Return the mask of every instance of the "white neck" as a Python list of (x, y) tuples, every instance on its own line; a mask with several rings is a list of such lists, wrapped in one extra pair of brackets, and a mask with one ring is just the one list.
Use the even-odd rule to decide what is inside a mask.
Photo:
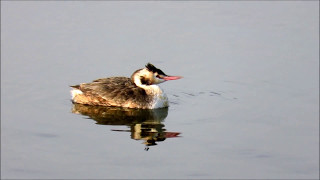
[(147, 94), (154, 94), (152, 95), (162, 94), (162, 91), (159, 86), (155, 85), (149, 85), (143, 84), (142, 85), (141, 80), (139, 76), (135, 76), (134, 78), (134, 82), (137, 86), (142, 88), (147, 91)]
[(166, 95), (161, 89), (158, 85), (152, 84), (153, 85), (142, 84), (140, 75), (141, 76), (145, 77), (149, 75), (149, 79), (151, 75), (149, 71), (145, 69), (142, 69), (133, 76), (133, 80), (135, 84), (139, 87), (144, 89), (145, 90), (147, 95), (153, 97), (152, 99), (153, 99), (150, 105), (151, 110), (152, 109), (157, 108), (168, 107), (168, 99)]

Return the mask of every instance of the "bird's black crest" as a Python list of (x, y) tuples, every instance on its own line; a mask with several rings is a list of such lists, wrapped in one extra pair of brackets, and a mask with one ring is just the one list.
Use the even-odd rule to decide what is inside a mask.
[(153, 65), (150, 63), (149, 63), (145, 66), (149, 71), (153, 71), (151, 72), (156, 73), (157, 71), (157, 73), (162, 75), (166, 75), (163, 71), (157, 68)]

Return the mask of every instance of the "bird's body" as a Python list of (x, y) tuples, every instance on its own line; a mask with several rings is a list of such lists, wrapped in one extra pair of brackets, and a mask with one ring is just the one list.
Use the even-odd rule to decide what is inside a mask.
[(151, 64), (147, 64), (146, 68), (137, 70), (132, 74), (131, 78), (123, 77), (113, 77), (98, 79), (90, 83), (83, 83), (79, 85), (71, 86), (73, 89), (71, 90), (72, 100), (75, 103), (86, 104), (91, 105), (114, 106), (131, 108), (152, 109), (167, 107), (169, 105), (167, 96), (161, 89), (160, 87), (156, 85), (167, 80), (172, 80), (182, 78), (178, 76), (168, 76), (164, 74), (161, 70), (156, 68)]

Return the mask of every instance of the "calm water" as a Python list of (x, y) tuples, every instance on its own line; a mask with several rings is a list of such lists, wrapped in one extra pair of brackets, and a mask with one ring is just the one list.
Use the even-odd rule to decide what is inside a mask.
[[(13, 2), (6, 1), (1, 4), (1, 178), (74, 178), (92, 179), (97, 178), (196, 178), (233, 178), (242, 179), (253, 178), (302, 179), (319, 178), (319, 1), (245, 2), (203, 1), (150, 2), (80, 1), (56, 2), (52, 1), (34, 2), (17, 1)], [(170, 108), (153, 111), (125, 110), (83, 106), (74, 106), (70, 101), (69, 86), (103, 77), (114, 76), (130, 76), (135, 70), (143, 67), (147, 62), (151, 62), (167, 74), (184, 76), (184, 79), (160, 84), (170, 99)]]

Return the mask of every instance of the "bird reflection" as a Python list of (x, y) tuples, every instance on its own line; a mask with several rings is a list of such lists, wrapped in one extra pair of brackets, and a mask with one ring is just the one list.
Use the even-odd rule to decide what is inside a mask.
[(117, 129), (111, 130), (118, 132), (131, 132), (131, 138), (137, 140), (143, 140), (143, 144), (146, 144), (145, 150), (148, 151), (150, 146), (157, 145), (157, 142), (163, 141), (167, 138), (179, 137), (180, 132), (167, 132), (163, 123), (168, 114), (168, 108), (152, 109), (154, 110), (144, 109), (133, 109), (117, 107), (94, 106), (78, 104), (74, 103), (72, 109), (72, 113), (85, 115), (92, 119), (96, 121), (96, 124), (104, 125), (119, 126), (126, 126), (130, 128), (130, 129), (121, 130)]

